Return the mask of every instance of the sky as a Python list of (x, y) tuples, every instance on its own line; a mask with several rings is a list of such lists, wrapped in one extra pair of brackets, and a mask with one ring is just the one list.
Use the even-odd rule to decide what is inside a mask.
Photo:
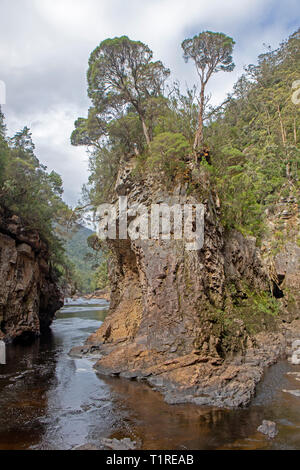
[(2, 106), (10, 136), (27, 125), (31, 129), (38, 159), (51, 170), (57, 171), (63, 178), (65, 192), (64, 200), (74, 207), (80, 197), (81, 188), (88, 178), (88, 157), (84, 147), (71, 147), (70, 138), (75, 119), (86, 116), (90, 105), (87, 95), (86, 73), (89, 55), (100, 42), (108, 37), (126, 35), (135, 40), (141, 40), (153, 50), (155, 60), (160, 60), (171, 69), (173, 80), (179, 80), (183, 88), (197, 83), (197, 77), (192, 63), (185, 64), (182, 56), (181, 41), (204, 30), (219, 31), (232, 36), (236, 42), (234, 52), (235, 70), (229, 74), (220, 72), (211, 79), (208, 90), (214, 105), (221, 103), (243, 71), (243, 67), (257, 61), (257, 56), (266, 50), (266, 44), (274, 48), (300, 26), (300, 0), (101, 0), (0, 0), (0, 79), (6, 84), (6, 104)]

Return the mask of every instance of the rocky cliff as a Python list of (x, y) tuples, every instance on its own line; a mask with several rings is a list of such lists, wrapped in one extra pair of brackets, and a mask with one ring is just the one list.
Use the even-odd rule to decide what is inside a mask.
[[(283, 328), (280, 318), (281, 304), (270, 296), (271, 289), (281, 291), (282, 274), (277, 273), (273, 262), (273, 276), (270, 276), (270, 261), (268, 257), (263, 258), (254, 238), (245, 238), (238, 231), (226, 232), (219, 221), (219, 200), (210, 186), (206, 173), (190, 166), (188, 181), (173, 181), (170, 188), (165, 184), (163, 175), (138, 179), (134, 173), (134, 161), (122, 162), (115, 189), (115, 196), (127, 196), (129, 205), (143, 204), (149, 207), (154, 203), (181, 204), (195, 204), (201, 202), (205, 208), (205, 231), (203, 249), (189, 252), (182, 240), (108, 240), (111, 253), (110, 277), (112, 290), (110, 313), (99, 330), (89, 338), (87, 345), (72, 353), (100, 350), (101, 356), (95, 367), (100, 373), (145, 380), (162, 392), (169, 403), (190, 402), (220, 406), (240, 406), (249, 402), (266, 365), (274, 363), (280, 355), (284, 354), (288, 339), (292, 336), (289, 327)], [(299, 259), (287, 263), (282, 269), (292, 275), (294, 292), (299, 292)]]
[(38, 336), (41, 330), (51, 325), (55, 312), (63, 305), (63, 299), (54, 279), (49, 264), (49, 254), (46, 246), (40, 238), (37, 232), (33, 230), (29, 231), (23, 227), (18, 217), (7, 213), (1, 208), (0, 215), (0, 277), (1, 281), (0, 288), (0, 339), (7, 341), (23, 336)]

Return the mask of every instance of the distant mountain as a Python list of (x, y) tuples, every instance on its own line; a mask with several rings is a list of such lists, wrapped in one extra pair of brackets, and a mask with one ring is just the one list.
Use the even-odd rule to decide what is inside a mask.
[(88, 246), (87, 241), (88, 237), (94, 233), (93, 231), (81, 225), (78, 225), (76, 230), (67, 238), (65, 243), (66, 253), (69, 259), (75, 267), (75, 278), (74, 280), (79, 290), (83, 292), (91, 292), (95, 287), (93, 284), (96, 269), (101, 259), (101, 255), (98, 254)]

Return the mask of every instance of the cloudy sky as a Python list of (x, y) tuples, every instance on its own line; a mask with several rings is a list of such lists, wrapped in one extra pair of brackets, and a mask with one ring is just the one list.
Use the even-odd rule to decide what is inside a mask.
[(265, 50), (265, 44), (277, 47), (280, 42), (300, 26), (300, 0), (96, 0), (0, 0), (0, 79), (6, 83), (7, 93), (6, 103), (3, 107), (10, 135), (27, 125), (32, 131), (38, 157), (50, 170), (54, 169), (63, 176), (66, 201), (73, 205), (77, 203), (82, 185), (88, 176), (85, 148), (75, 148), (70, 145), (69, 139), (76, 117), (86, 115), (89, 104), (86, 94), (86, 73), (89, 54), (104, 38), (125, 35), (146, 42), (154, 52), (155, 59), (161, 59), (171, 70), (173, 79), (179, 79), (182, 85), (186, 83), (190, 86), (197, 81), (192, 64), (185, 65), (180, 45), (184, 38), (192, 36), (204, 30), (221, 31), (232, 36), (236, 42), (234, 57), (237, 69), (231, 73), (219, 73), (211, 80), (210, 89), (214, 105), (222, 101), (247, 64), (256, 62), (257, 55)]

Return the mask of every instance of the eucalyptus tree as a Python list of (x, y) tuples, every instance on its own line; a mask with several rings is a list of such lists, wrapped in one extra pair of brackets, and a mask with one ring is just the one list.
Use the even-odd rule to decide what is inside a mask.
[(191, 38), (185, 39), (182, 43), (182, 48), (184, 52), (183, 56), (186, 62), (190, 59), (194, 61), (198, 75), (200, 79), (200, 91), (199, 104), (198, 125), (195, 136), (194, 145), (194, 151), (202, 150), (204, 137), (203, 134), (203, 128), (205, 108), (205, 90), (208, 82), (212, 75), (220, 71), (232, 71), (235, 66), (232, 57), (233, 48), (235, 43), (232, 38), (222, 33), (218, 33), (209, 31), (205, 31)]
[(107, 120), (123, 113), (130, 107), (134, 109), (140, 119), (144, 136), (148, 146), (152, 138), (151, 122), (147, 123), (147, 109), (150, 101), (161, 98), (165, 81), (171, 72), (159, 61), (153, 61), (153, 53), (148, 46), (139, 41), (132, 41), (126, 36), (116, 38), (104, 40), (92, 53), (89, 60), (89, 67), (87, 75), (88, 81), (88, 94), (97, 112), (100, 120)]

